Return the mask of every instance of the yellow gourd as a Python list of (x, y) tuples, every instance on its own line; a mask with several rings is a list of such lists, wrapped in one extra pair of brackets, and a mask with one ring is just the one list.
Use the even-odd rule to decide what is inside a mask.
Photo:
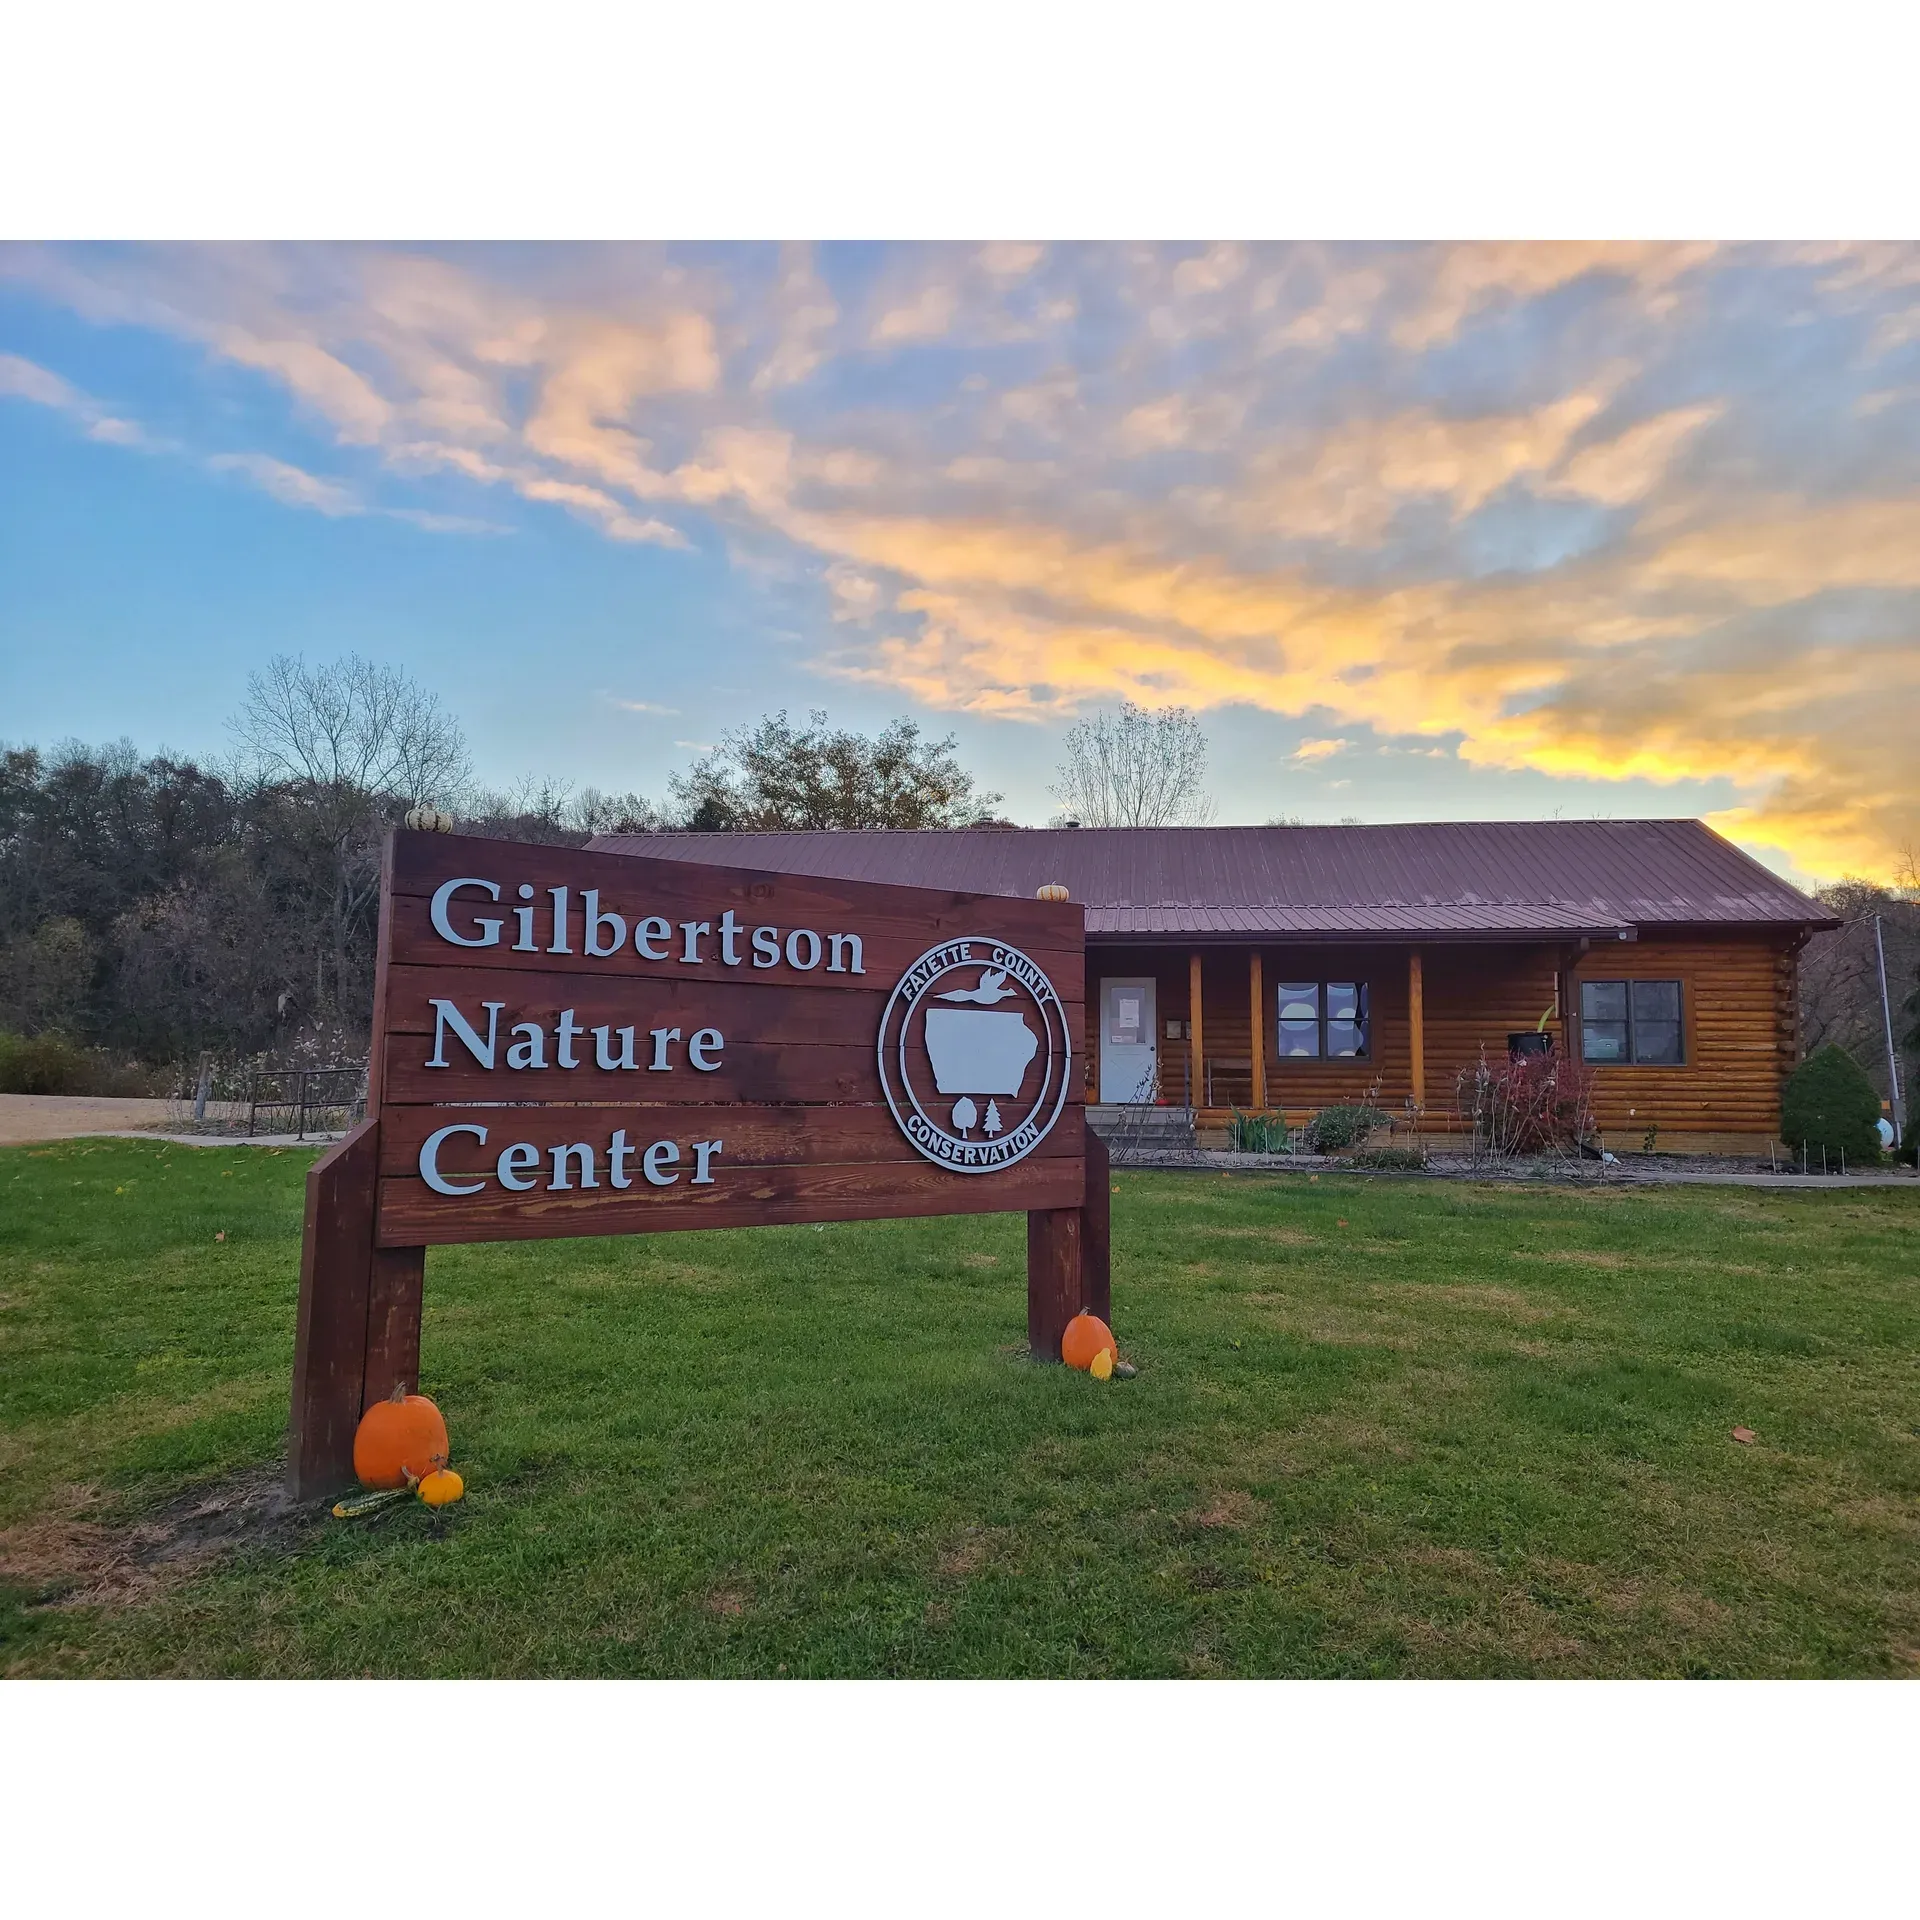
[(417, 1492), (422, 1501), (430, 1507), (435, 1509), (463, 1498), (464, 1484), (461, 1475), (450, 1469), (442, 1468), (423, 1477), (418, 1483)]

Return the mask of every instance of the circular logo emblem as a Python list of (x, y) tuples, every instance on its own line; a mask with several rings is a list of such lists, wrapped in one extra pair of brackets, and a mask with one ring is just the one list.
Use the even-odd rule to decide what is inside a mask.
[(911, 1144), (926, 1158), (962, 1174), (991, 1173), (1029, 1155), (1052, 1129), (1067, 1099), (1073, 1045), (1062, 1003), (1046, 973), (1021, 950), (992, 940), (962, 939), (931, 949), (909, 967), (887, 1002), (878, 1039), (879, 1073), (888, 1106)]

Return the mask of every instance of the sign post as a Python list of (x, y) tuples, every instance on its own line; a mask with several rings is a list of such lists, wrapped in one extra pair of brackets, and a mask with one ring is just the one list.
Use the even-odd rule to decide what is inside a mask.
[(1028, 1339), (1035, 1358), (1058, 1360), (1065, 1323), (1083, 1307), (1110, 1321), (1107, 1159), (1084, 1117), (1084, 919), (1077, 904), (842, 881), (407, 831), (390, 841), (383, 880), (367, 1117), (309, 1172), (293, 1388), (289, 1486), (306, 1499), (350, 1481), (352, 1436), (365, 1407), (418, 1380), (425, 1249), (433, 1244), (996, 1211), (1028, 1212)]

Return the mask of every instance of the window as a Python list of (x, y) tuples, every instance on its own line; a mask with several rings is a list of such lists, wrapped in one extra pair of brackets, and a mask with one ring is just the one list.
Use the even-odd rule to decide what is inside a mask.
[(1278, 984), (1277, 993), (1277, 1058), (1365, 1059), (1368, 1053), (1368, 988), (1365, 982), (1303, 982)]
[(1670, 980), (1582, 981), (1581, 985), (1581, 1034), (1583, 1059), (1596, 1064), (1681, 1065), (1684, 1061), (1680, 981)]

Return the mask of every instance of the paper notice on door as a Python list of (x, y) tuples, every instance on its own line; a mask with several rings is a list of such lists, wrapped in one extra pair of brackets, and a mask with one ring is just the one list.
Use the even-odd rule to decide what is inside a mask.
[(1116, 1006), (1117, 1026), (1121, 1031), (1130, 1035), (1137, 1035), (1141, 1024), (1141, 1001), (1136, 995), (1122, 995), (1117, 997)]

